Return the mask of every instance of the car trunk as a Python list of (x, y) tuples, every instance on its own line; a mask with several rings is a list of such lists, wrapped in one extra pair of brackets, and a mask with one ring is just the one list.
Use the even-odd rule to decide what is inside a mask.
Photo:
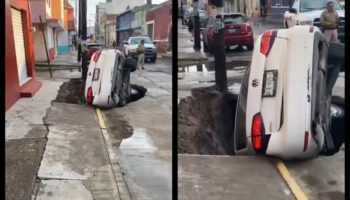
[(246, 29), (248, 29), (246, 24), (241, 24), (229, 23), (225, 23), (224, 30), (224, 35), (225, 39), (227, 37), (241, 35), (247, 34), (248, 30)]

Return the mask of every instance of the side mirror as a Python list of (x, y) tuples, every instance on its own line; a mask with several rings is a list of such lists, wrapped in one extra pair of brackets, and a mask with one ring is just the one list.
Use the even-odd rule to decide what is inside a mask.
[(297, 14), (297, 10), (294, 8), (290, 8), (289, 11), (291, 13)]
[(152, 43), (155, 45), (158, 43), (154, 42)]

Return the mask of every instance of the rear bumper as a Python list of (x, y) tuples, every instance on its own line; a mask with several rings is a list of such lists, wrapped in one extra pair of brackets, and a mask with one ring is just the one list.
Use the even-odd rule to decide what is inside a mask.
[(251, 34), (247, 35), (243, 35), (231, 36), (225, 36), (225, 46), (242, 45), (253, 45), (254, 43), (253, 35)]

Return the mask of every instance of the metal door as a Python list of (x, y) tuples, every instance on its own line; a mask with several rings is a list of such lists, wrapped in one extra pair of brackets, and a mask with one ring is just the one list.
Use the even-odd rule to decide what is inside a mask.
[(11, 8), (12, 20), (12, 24), (14, 37), (15, 47), (16, 58), (18, 73), (19, 81), (20, 85), (23, 85), (26, 81), (28, 79), (26, 62), (25, 49), (23, 34), (22, 18), (21, 13), (21, 12), (13, 8)]

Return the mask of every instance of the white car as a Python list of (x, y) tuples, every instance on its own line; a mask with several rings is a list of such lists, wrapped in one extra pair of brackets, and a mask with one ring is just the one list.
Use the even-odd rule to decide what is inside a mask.
[[(341, 55), (335, 48), (333, 54), (340, 55), (335, 59), (329, 58), (328, 46), (321, 31), (317, 27), (309, 26), (296, 26), (289, 29), (269, 30), (258, 37), (255, 44), (258, 48), (254, 48), (251, 65), (244, 75), (237, 103), (234, 136), (235, 150), (236, 154), (259, 153), (279, 157), (285, 159), (302, 159), (317, 156), (321, 151), (328, 155), (334, 154), (340, 148), (339, 144), (334, 145), (337, 135), (342, 133), (330, 133), (330, 116), (338, 117), (345, 114), (341, 107), (335, 106), (330, 109), (330, 102), (331, 92), (340, 68)], [(338, 51), (344, 51), (344, 46), (340, 46)], [(327, 60), (334, 62), (327, 64)]]
[(85, 98), (87, 103), (96, 106), (104, 108), (109, 108), (114, 107), (117, 105), (124, 106), (130, 99), (131, 88), (130, 85), (130, 72), (137, 70), (136, 69), (136, 61), (131, 59), (125, 59), (124, 55), (120, 51), (113, 49), (103, 50), (97, 51), (92, 55), (90, 63), (88, 69), (86, 81), (85, 86)]
[(321, 14), (326, 8), (327, 2), (332, 1), (334, 4), (334, 8), (337, 12), (340, 19), (340, 23), (338, 29), (338, 36), (340, 41), (344, 42), (345, 22), (345, 18), (344, 7), (340, 4), (338, 0), (299, 0), (295, 0), (292, 6), (289, 10), (284, 13), (284, 21), (283, 19), (284, 27), (287, 28), (292, 27), (296, 25), (312, 25), (320, 27), (320, 18)]
[(136, 53), (137, 48), (141, 41), (142, 40), (144, 40), (144, 44), (146, 49), (145, 56), (145, 60), (155, 62), (157, 58), (157, 53), (156, 48), (154, 44), (151, 39), (147, 36), (131, 36), (128, 40), (123, 42), (124, 44), (124, 55), (127, 57), (129, 57), (137, 59), (137, 51)]

